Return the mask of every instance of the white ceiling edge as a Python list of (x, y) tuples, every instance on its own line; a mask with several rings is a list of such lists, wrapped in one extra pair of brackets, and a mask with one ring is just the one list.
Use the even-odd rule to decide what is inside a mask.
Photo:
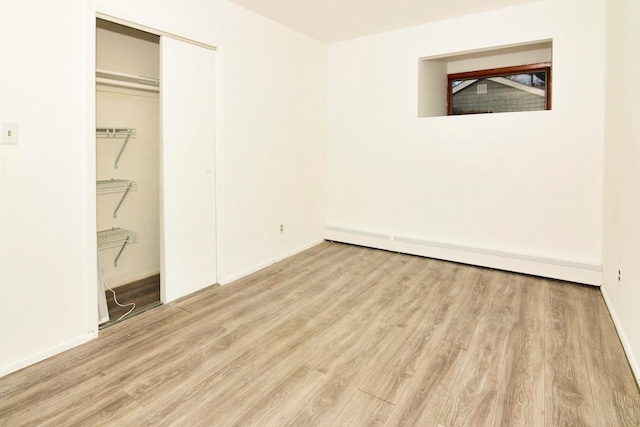
[(268, 0), (228, 0), (243, 7), (325, 43), (337, 42), (359, 37), (413, 26), (532, 2), (538, 0), (451, 0), (447, 1), (437, 0)]

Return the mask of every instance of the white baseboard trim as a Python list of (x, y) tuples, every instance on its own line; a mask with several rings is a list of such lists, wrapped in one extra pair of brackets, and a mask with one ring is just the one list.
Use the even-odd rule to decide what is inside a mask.
[(545, 257), (472, 247), (422, 240), (408, 237), (388, 235), (358, 230), (327, 226), (325, 230), (325, 239), (335, 241), (386, 250), (474, 265), (556, 279), (597, 286), (602, 285), (602, 266), (586, 262), (570, 261)]
[(326, 239), (322, 238), (324, 239), (319, 239), (306, 244), (280, 255), (270, 260), (257, 264), (250, 268), (246, 269), (243, 271), (226, 277), (223, 282), (220, 283), (220, 285), (225, 285), (261, 270), (270, 266), (277, 262), (306, 250), (323, 242)]
[(638, 387), (640, 388), (640, 365), (636, 356), (633, 352), (632, 348), (612, 304), (604, 285), (600, 289), (609, 312), (613, 320), (615, 327), (632, 370)]
[(83, 335), (53, 346), (15, 362), (0, 367), (0, 377), (2, 377), (39, 362), (48, 358), (85, 343), (97, 337), (99, 333), (95, 332), (91, 332)]

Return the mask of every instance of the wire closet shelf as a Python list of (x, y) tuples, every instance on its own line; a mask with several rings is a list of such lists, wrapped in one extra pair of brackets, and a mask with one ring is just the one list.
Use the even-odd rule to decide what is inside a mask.
[(114, 266), (117, 266), (117, 262), (121, 255), (127, 245), (137, 242), (138, 236), (135, 232), (118, 227), (115, 227), (110, 229), (98, 231), (97, 234), (97, 245), (99, 250), (102, 250), (121, 247), (114, 261)]
[(133, 191), (137, 189), (137, 184), (135, 181), (122, 179), (111, 179), (107, 180), (100, 180), (96, 182), (97, 194), (108, 194), (119, 193), (129, 191)]
[(120, 139), (124, 139), (124, 141), (115, 160), (114, 164), (114, 168), (117, 169), (121, 157), (130, 139), (137, 137), (137, 130), (133, 128), (110, 128), (100, 127), (96, 129), (96, 137), (99, 138)]

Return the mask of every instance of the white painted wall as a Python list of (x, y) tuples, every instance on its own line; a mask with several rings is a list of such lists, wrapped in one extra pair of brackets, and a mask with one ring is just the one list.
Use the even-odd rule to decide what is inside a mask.
[(447, 58), (447, 73), (457, 73), (478, 70), (539, 63), (552, 61), (552, 42), (541, 42), (536, 44), (518, 46), (497, 50), (479, 52), (451, 57)]
[[(92, 96), (93, 41), (92, 17), (96, 10), (170, 32), (216, 44), (220, 42), (220, 58), (224, 64), (223, 89), (225, 100), (223, 114), (226, 180), (223, 188), (227, 198), (226, 222), (221, 222), (227, 244), (225, 282), (320, 240), (325, 211), (326, 51), (322, 44), (220, 0), (116, 0), (92, 2), (83, 0), (29, 1), (10, 0), (3, 3), (3, 17), (10, 17), (0, 28), (0, 50), (8, 59), (0, 69), (0, 122), (18, 121), (20, 145), (0, 148), (0, 376), (95, 337), (97, 321), (91, 298), (95, 299), (95, 258), (89, 255), (96, 238), (90, 231), (95, 220), (95, 180), (93, 139)], [(285, 234), (278, 235), (278, 223), (285, 223)]]
[[(321, 240), (325, 221), (326, 139), (326, 46), (236, 5), (226, 2), (224, 7), (225, 63), (225, 150), (227, 250), (227, 280), (233, 280)], [(280, 235), (279, 224), (284, 224), (284, 233)]]
[(96, 32), (97, 49), (96, 54), (96, 68), (158, 79), (160, 75), (159, 56), (159, 37), (154, 35), (128, 28), (108, 21), (98, 20)]
[[(604, 164), (604, 281), (602, 289), (617, 327), (637, 380), (640, 384), (640, 312), (637, 307), (640, 300), (640, 215), (640, 128), (638, 121), (640, 110), (637, 100), (640, 95), (640, 83), (637, 78), (628, 77), (640, 75), (640, 30), (637, 25), (640, 20), (640, 4), (634, 0), (607, 0), (606, 21), (606, 110)], [(621, 273), (619, 282), (618, 275), (619, 268)]]
[[(350, 40), (329, 45), (329, 164), (328, 225), (450, 244), (601, 264), (604, 41), (603, 1), (549, 0)], [(553, 40), (553, 111), (417, 118), (418, 58), (442, 56), (540, 40)]]
[(19, 122), (19, 146), (0, 146), (0, 322), (0, 374), (55, 351), (89, 338), (87, 307), (87, 275), (88, 259), (86, 225), (90, 219), (86, 207), (87, 181), (86, 160), (87, 146), (95, 142), (86, 140), (87, 89), (85, 80), (88, 57), (85, 36), (86, 10), (82, 0), (20, 2), (16, 0), (3, 3), (3, 15), (8, 21), (0, 27), (0, 49), (11, 61), (4, 61), (0, 71), (0, 122), (11, 120)]
[(428, 117), (443, 116), (447, 115), (447, 105), (448, 83), (447, 70), (448, 64), (446, 59), (441, 60), (418, 60), (418, 117)]

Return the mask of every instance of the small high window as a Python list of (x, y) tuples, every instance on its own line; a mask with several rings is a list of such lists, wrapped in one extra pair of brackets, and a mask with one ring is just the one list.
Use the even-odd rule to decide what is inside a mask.
[(533, 64), (451, 74), (448, 74), (448, 115), (454, 115), (508, 112), (551, 110), (551, 63), (538, 63)]

